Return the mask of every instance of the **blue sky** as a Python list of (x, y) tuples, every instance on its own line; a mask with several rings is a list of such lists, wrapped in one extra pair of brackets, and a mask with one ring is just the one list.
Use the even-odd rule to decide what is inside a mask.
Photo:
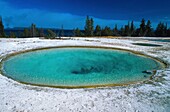
[(5, 27), (17, 27), (19, 26), (24, 27), (28, 27), (31, 23), (35, 23), (38, 27), (55, 28), (59, 28), (63, 25), (65, 29), (72, 29), (78, 27), (82, 29), (84, 28), (85, 19), (87, 15), (88, 15), (94, 18), (95, 24), (99, 24), (103, 27), (107, 25), (113, 28), (116, 23), (120, 27), (124, 25), (129, 21), (133, 20), (137, 26), (138, 26), (142, 18), (149, 19), (152, 21), (152, 26), (155, 27), (157, 23), (161, 21), (166, 22), (170, 25), (170, 10), (169, 3), (170, 5), (170, 0), (0, 0), (0, 14), (3, 18), (3, 20)]

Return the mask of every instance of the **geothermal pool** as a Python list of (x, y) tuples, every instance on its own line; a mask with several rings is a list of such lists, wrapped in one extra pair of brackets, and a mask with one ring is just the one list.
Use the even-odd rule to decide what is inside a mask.
[(148, 73), (145, 71), (151, 71), (164, 68), (163, 67), (162, 63), (151, 58), (140, 55), (127, 51), (118, 50), (114, 49), (96, 48), (72, 47), (65, 47), (61, 48), (53, 48), (28, 52), (23, 53), (12, 56), (10, 56), (4, 60), (3, 59), (1, 70), (4, 75), (17, 81), (22, 83), (36, 85), (40, 86), (61, 87), (65, 88), (70, 87), (70, 88), (89, 87), (111, 86), (118, 85), (122, 85), (134, 83), (141, 81), (147, 80), (154, 73)]

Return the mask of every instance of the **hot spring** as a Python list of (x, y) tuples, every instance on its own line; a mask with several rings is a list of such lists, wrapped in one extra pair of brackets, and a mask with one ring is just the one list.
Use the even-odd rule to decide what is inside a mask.
[(153, 71), (158, 69), (162, 69), (163, 67), (162, 63), (154, 59), (133, 53), (132, 52), (113, 49), (100, 48), (68, 47), (63, 47), (61, 48), (54, 48), (39, 50), (17, 54), (17, 55), (10, 56), (2, 61), (1, 70), (4, 75), (17, 81), (22, 83), (41, 86), (60, 87), (67, 88), (92, 87), (109, 86), (120, 85), (124, 85), (146, 80), (150, 78), (154, 73), (147, 71)]

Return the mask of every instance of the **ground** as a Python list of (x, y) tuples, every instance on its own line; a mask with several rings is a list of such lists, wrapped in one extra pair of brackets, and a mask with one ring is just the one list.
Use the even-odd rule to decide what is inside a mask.
[[(118, 87), (90, 88), (92, 89), (62, 89), (43, 87), (39, 87), (21, 84), (8, 78), (4, 76), (0, 75), (0, 112), (57, 112), (55, 111), (64, 112), (126, 112), (168, 112), (170, 109), (170, 66), (162, 70), (158, 70), (156, 74), (152, 80), (141, 83), (126, 86)], [(31, 49), (47, 47), (56, 46), (101, 46), (119, 48), (131, 50), (135, 51), (155, 57), (160, 59), (164, 61), (169, 64), (170, 62), (170, 43), (149, 41), (145, 39), (149, 38), (138, 38), (140, 37), (129, 38), (124, 38), (111, 39), (99, 38), (71, 38), (64, 40), (45, 40), (36, 38), (24, 39), (0, 39), (0, 61), (5, 56), (12, 53), (26, 50)], [(150, 43), (164, 45), (161, 47), (150, 47), (133, 45), (132, 43)]]

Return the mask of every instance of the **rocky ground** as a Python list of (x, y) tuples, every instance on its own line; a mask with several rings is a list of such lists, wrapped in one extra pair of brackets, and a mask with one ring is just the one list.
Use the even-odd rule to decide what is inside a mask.
[[(147, 81), (143, 83), (135, 84), (127, 86), (119, 87), (92, 88), (90, 89), (62, 89), (43, 87), (39, 87), (21, 84), (17, 82), (0, 75), (0, 112), (57, 112), (55, 111), (64, 112), (126, 112), (170, 112), (170, 67), (168, 66), (167, 68), (162, 70), (158, 70), (153, 80)], [(5, 56), (9, 54), (30, 49), (41, 48), (45, 47), (58, 46), (101, 46), (119, 48), (131, 50), (135, 51), (155, 57), (170, 63), (170, 43), (149, 41), (144, 38), (135, 37), (133, 38), (119, 38), (115, 39), (97, 38), (68, 38), (64, 40), (45, 40), (36, 38), (20, 39), (0, 39), (0, 61)], [(150, 47), (133, 45), (132, 43), (150, 43), (164, 45), (161, 47)]]

